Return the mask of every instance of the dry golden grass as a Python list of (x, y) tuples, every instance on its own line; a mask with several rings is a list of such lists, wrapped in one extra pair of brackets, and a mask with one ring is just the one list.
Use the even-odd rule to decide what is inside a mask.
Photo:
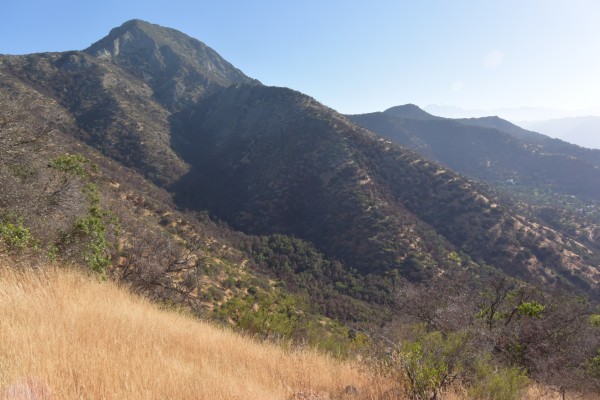
[[(321, 400), (405, 399), (405, 392), (391, 388), (388, 382), (361, 370), (351, 363), (338, 361), (311, 350), (287, 351), (276, 345), (255, 340), (176, 313), (158, 309), (155, 305), (110, 282), (100, 282), (75, 270), (54, 268), (33, 270), (9, 269), (0, 259), (0, 400), (97, 399), (253, 399)], [(531, 385), (524, 399), (558, 399), (556, 393)], [(446, 400), (466, 399), (465, 391), (458, 386), (441, 396)], [(345, 394), (345, 388), (350, 385), (358, 389), (358, 394)]]
[[(260, 342), (175, 313), (162, 310), (112, 283), (100, 282), (71, 270), (52, 268), (36, 272), (19, 272), (0, 266), (0, 399), (198, 399), (364, 399), (377, 397), (376, 386), (369, 376), (350, 364), (337, 361), (309, 350), (286, 351), (276, 345)], [(357, 397), (344, 394), (344, 387), (354, 385), (360, 391)]]
[(533, 383), (529, 386), (524, 399), (531, 400), (576, 400), (599, 400), (600, 396), (593, 394), (587, 394), (568, 392), (564, 397), (557, 391), (543, 385)]

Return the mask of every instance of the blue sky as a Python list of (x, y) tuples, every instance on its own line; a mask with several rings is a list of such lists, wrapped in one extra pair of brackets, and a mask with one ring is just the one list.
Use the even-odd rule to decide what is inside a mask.
[(469, 109), (493, 109), (505, 107), (541, 107), (565, 110), (600, 108), (600, 0), (461, 0), (367, 1), (339, 0), (171, 1), (55, 1), (4, 0), (0, 30), (0, 53), (9, 54), (83, 49), (107, 34), (110, 29), (130, 19), (138, 18), (180, 30), (206, 43), (247, 74), (269, 85), (284, 86), (299, 90), (344, 113), (370, 112), (405, 103), (451, 105)]

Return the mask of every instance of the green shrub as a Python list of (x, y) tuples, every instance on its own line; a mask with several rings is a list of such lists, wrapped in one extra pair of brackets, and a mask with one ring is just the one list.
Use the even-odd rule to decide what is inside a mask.
[(455, 332), (444, 334), (438, 331), (426, 332), (424, 325), (417, 325), (413, 327), (415, 339), (406, 341), (399, 348), (399, 356), (395, 364), (396, 368), (400, 368), (406, 382), (411, 398), (420, 400), (435, 399), (454, 381), (470, 384), (468, 388), (469, 398), (491, 400), (514, 400), (519, 399), (528, 382), (525, 370), (517, 367), (510, 367), (506, 368), (495, 366), (491, 363), (491, 357), (489, 353), (482, 355), (470, 345), (470, 337), (468, 332)]
[(88, 169), (96, 170), (98, 167), (89, 160), (83, 156), (79, 154), (67, 154), (56, 157), (55, 159), (51, 160), (48, 166), (57, 170), (75, 175), (84, 178), (88, 178)]
[(32, 177), (36, 175), (37, 171), (30, 166), (28, 165), (16, 164), (18, 165), (13, 165), (9, 166), (9, 170), (16, 176), (24, 180)]
[(110, 219), (110, 212), (103, 210), (99, 207), (93, 206), (89, 210), (87, 215), (76, 220), (74, 226), (75, 235), (79, 237), (86, 237), (89, 241), (84, 256), (84, 260), (92, 270), (104, 277), (106, 272), (106, 267), (111, 264), (107, 238), (107, 220)]
[[(282, 339), (286, 342), (307, 344), (338, 357), (347, 357), (350, 353), (363, 349), (369, 345), (367, 336), (361, 333), (350, 335), (348, 329), (340, 324), (331, 320), (323, 320), (321, 316), (317, 316), (311, 313), (308, 305), (301, 299), (278, 290), (267, 292), (255, 288), (257, 292), (253, 294), (232, 296), (223, 304), (215, 308), (215, 318), (222, 321), (233, 322), (238, 329), (268, 338)], [(212, 298), (215, 293), (209, 290), (206, 296)]]
[(492, 366), (488, 359), (482, 359), (475, 363), (475, 380), (469, 389), (469, 398), (487, 400), (519, 400), (528, 382), (527, 376), (524, 370), (517, 367), (501, 368)]
[(115, 233), (118, 234), (118, 225), (116, 220), (112, 214), (100, 206), (100, 191), (96, 184), (89, 182), (88, 168), (95, 171), (98, 167), (86, 158), (78, 154), (72, 155), (67, 154), (58, 157), (50, 162), (50, 166), (66, 173), (70, 173), (80, 177), (87, 181), (82, 190), (90, 205), (87, 214), (75, 220), (73, 228), (73, 233), (67, 237), (68, 242), (74, 240), (79, 243), (84, 238), (87, 242), (87, 246), (84, 251), (83, 256), (85, 262), (93, 271), (99, 274), (102, 278), (106, 278), (106, 269), (111, 263), (111, 258), (108, 240), (108, 230), (111, 226), (115, 229)]
[(28, 228), (24, 227), (22, 223), (0, 222), (0, 239), (10, 250), (21, 250), (29, 246), (35, 246), (35, 242)]
[(588, 366), (588, 374), (596, 379), (600, 379), (600, 350), (598, 350), (598, 354), (589, 361)]
[(47, 254), (48, 260), (52, 263), (56, 262), (58, 260), (59, 248), (55, 245), (51, 245), (48, 249)]
[(541, 304), (535, 301), (522, 302), (517, 308), (518, 315), (530, 317), (541, 318), (545, 307)]
[(223, 300), (225, 296), (223, 291), (220, 289), (214, 286), (210, 286), (208, 290), (209, 293), (211, 298), (216, 301), (221, 301)]
[(400, 348), (400, 364), (408, 383), (408, 388), (413, 398), (421, 400), (434, 398), (449, 384), (464, 373), (465, 369), (464, 361), (467, 357), (466, 346), (468, 342), (468, 335), (463, 332), (454, 332), (444, 336), (440, 331), (425, 333), (423, 326), (416, 326), (415, 331), (422, 331), (415, 340), (405, 342)]
[(232, 276), (228, 276), (222, 283), (222, 286), (227, 289), (233, 289), (236, 283), (236, 279)]
[(98, 188), (95, 184), (91, 183), (87, 183), (83, 189), (83, 192), (92, 206), (98, 206), (100, 203), (100, 192)]

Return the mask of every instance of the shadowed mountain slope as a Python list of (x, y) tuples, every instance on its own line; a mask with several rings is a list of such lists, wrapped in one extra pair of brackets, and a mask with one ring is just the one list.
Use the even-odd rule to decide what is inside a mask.
[(374, 134), (353, 124), (344, 117), (301, 93), (279, 88), (242, 86), (229, 88), (203, 101), (188, 111), (176, 116), (178, 127), (173, 138), (175, 147), (194, 168), (174, 189), (183, 205), (190, 207), (207, 208), (237, 228), (254, 233), (279, 232), (296, 235), (314, 243), (326, 254), (343, 260), (363, 273), (396, 270), (403, 276), (423, 277), (449, 265), (448, 253), (459, 248), (477, 261), (487, 263), (516, 275), (550, 282), (573, 275), (566, 271), (573, 268), (593, 281), (598, 278), (596, 268), (575, 253), (588, 252), (584, 247), (561, 237), (539, 225), (511, 212), (490, 195), (485, 189)]

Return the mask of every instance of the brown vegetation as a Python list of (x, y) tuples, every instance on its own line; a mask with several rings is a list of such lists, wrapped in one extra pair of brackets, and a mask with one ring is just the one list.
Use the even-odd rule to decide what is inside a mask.
[(271, 399), (302, 398), (302, 393), (311, 393), (323, 398), (343, 398), (351, 395), (344, 389), (352, 384), (359, 392), (351, 398), (374, 398), (368, 376), (350, 363), (340, 362), (310, 350), (285, 350), (277, 345), (257, 341), (172, 312), (161, 310), (111, 283), (97, 281), (74, 271), (60, 269), (17, 271), (2, 267), (0, 271), (0, 390), (5, 398), (16, 399), (32, 390), (41, 398), (68, 399), (74, 398), (135, 399), (153, 398), (194, 399)]

